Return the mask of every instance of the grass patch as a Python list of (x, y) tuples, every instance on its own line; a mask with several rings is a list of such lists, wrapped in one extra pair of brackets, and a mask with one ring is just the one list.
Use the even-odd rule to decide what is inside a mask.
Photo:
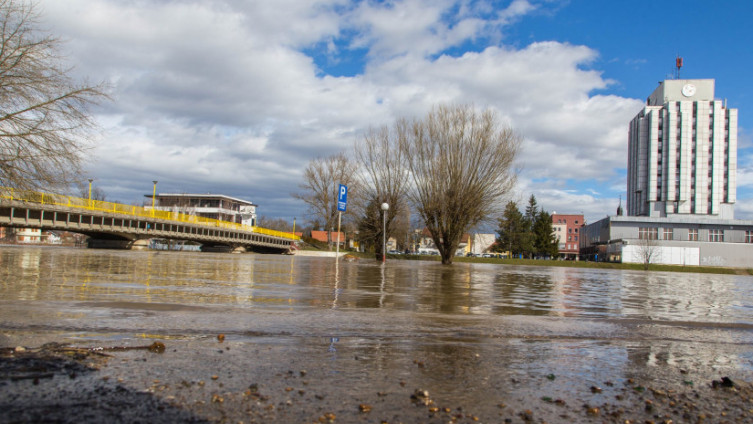
[[(484, 258), (472, 257), (455, 257), (452, 262), (463, 263), (485, 263), (505, 265), (558, 267), (604, 269), (611, 269), (645, 271), (642, 264), (619, 263), (551, 260), (517, 259)], [(649, 264), (649, 271), (666, 272), (674, 272), (720, 274), (741, 275), (753, 275), (753, 269), (715, 267), (701, 266), (687, 266), (669, 265)], [(391, 255), (387, 255), (388, 260), (409, 260), (440, 261), (440, 257), (436, 255)], [(374, 258), (373, 253), (365, 257)]]

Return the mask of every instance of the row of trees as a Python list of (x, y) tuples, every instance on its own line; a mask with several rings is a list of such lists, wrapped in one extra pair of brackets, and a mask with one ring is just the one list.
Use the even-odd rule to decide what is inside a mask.
[(480, 111), (468, 105), (440, 105), (435, 107), (422, 119), (398, 119), (393, 125), (370, 130), (355, 145), (350, 156), (344, 153), (312, 160), (306, 168), (300, 193), (293, 194), (308, 205), (310, 215), (325, 222), (329, 229), (337, 218), (336, 201), (338, 184), (349, 185), (348, 212), (345, 217), (358, 229), (362, 240), (374, 246), (377, 256), (381, 256), (383, 219), (380, 205), (385, 202), (390, 206), (385, 218), (387, 236), (404, 221), (408, 210), (414, 211), (427, 229), (439, 251), (443, 264), (450, 264), (464, 234), (483, 222), (492, 220), (513, 187), (517, 174), (514, 164), (521, 138), (508, 126), (500, 125), (495, 113), (489, 109)]
[(531, 195), (524, 215), (520, 210), (516, 202), (511, 201), (506, 205), (503, 215), (499, 220), (498, 235), (496, 246), (497, 251), (508, 251), (515, 255), (523, 255), (529, 257), (543, 256), (555, 258), (558, 254), (558, 242), (553, 230), (551, 215), (538, 206), (535, 196)]

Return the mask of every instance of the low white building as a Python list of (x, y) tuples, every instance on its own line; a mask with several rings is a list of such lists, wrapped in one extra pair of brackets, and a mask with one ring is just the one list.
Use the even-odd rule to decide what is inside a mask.
[(471, 252), (475, 255), (480, 255), (488, 252), (490, 247), (496, 242), (496, 235), (493, 233), (477, 233), (472, 235), (471, 244)]
[(581, 255), (590, 260), (632, 263), (644, 263), (648, 254), (650, 263), (661, 264), (737, 267), (749, 267), (753, 253), (753, 220), (726, 220), (690, 215), (682, 217), (678, 216), (666, 218), (627, 216), (610, 216), (588, 225), (583, 228), (581, 240)]
[[(418, 242), (418, 253), (421, 255), (439, 255), (439, 251), (432, 238), (428, 229), (424, 228), (420, 234), (420, 238)], [(466, 233), (462, 235), (461, 240), (458, 246), (455, 256), (464, 256), (470, 252), (470, 235)]]

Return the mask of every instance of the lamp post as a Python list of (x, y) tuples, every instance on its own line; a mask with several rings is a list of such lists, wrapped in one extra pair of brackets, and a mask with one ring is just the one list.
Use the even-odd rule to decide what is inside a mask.
[(152, 206), (152, 216), (154, 216), (156, 192), (156, 186), (158, 182), (157, 180), (153, 180), (153, 187)]
[(88, 189), (88, 197), (89, 205), (91, 208), (92, 194), (92, 185), (93, 179), (91, 178), (88, 179), (89, 184)]
[(386, 262), (386, 216), (387, 212), (389, 209), (389, 204), (385, 202), (386, 203), (382, 203), (381, 208), (383, 212), (383, 250), (382, 263)]

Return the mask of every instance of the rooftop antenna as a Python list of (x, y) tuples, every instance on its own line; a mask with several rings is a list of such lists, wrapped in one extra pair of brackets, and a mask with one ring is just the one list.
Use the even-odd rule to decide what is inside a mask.
[(678, 55), (676, 58), (676, 79), (680, 79), (680, 72), (681, 68), (683, 65), (683, 58)]

